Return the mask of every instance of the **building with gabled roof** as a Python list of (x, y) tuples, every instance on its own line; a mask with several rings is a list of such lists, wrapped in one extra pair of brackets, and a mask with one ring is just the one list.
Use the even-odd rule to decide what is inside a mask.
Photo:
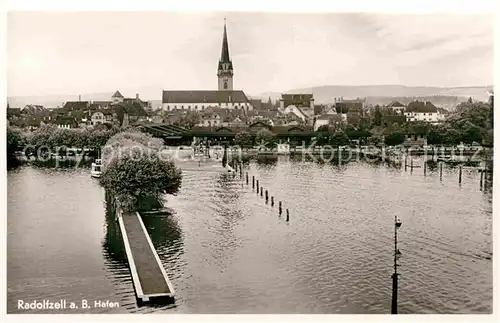
[(444, 115), (440, 113), (438, 109), (435, 105), (428, 101), (422, 101), (416, 100), (409, 103), (405, 111), (406, 120), (410, 122), (413, 121), (421, 121), (433, 123), (437, 123), (440, 122), (444, 119)]
[(44, 106), (40, 105), (36, 105), (30, 104), (31, 105), (26, 105), (25, 107), (21, 109), (21, 113), (24, 114), (28, 114), (32, 115), (44, 112), (48, 110)]
[(87, 110), (88, 110), (90, 106), (90, 102), (86, 101), (67, 101), (62, 108), (63, 109), (61, 110), (66, 112), (80, 110), (80, 111)]
[(124, 98), (122, 94), (117, 90), (112, 96), (111, 98), (112, 98), (113, 103), (116, 103), (123, 102)]
[(399, 114), (403, 114), (406, 108), (406, 106), (400, 102), (396, 100), (392, 102), (391, 102), (387, 107), (393, 111)]
[(64, 116), (59, 116), (54, 122), (58, 129), (59, 128), (68, 129), (77, 128), (80, 126), (79, 125), (77, 121), (74, 117)]

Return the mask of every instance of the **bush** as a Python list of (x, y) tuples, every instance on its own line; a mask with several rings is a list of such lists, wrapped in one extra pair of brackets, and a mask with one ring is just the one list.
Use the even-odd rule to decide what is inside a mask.
[(250, 133), (246, 132), (247, 131), (243, 131), (236, 134), (234, 142), (236, 143), (234, 144), (242, 148), (249, 148), (253, 147), (253, 139)]
[(14, 127), (8, 126), (7, 129), (7, 154), (9, 155), (13, 155), (18, 149), (22, 147), (22, 134), (20, 130), (20, 129)]
[(256, 138), (256, 143), (271, 149), (276, 147), (277, 143), (276, 139), (276, 135), (274, 133), (267, 129), (262, 129), (257, 133)]
[(386, 138), (384, 140), (384, 141), (386, 145), (391, 146), (396, 146), (404, 143), (406, 138), (406, 137), (403, 133), (399, 132), (393, 132), (384, 137)]
[(342, 146), (346, 146), (350, 144), (350, 140), (346, 133), (342, 131), (337, 131), (331, 136), (329, 142), (331, 146), (335, 147)]
[(152, 197), (157, 198), (163, 194), (176, 194), (180, 188), (182, 179), (182, 174), (172, 161), (161, 158), (159, 153), (161, 149), (158, 142), (153, 138), (143, 133), (137, 132), (125, 132), (116, 135), (109, 140), (103, 151), (103, 173), (100, 182), (107, 192), (114, 196), (124, 211), (134, 211), (138, 209), (141, 201)]

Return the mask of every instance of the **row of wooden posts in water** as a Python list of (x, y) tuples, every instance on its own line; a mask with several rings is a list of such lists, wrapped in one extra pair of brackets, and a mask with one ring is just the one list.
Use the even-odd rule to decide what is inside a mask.
[[(486, 188), (486, 175), (487, 171), (486, 168), (484, 169), (480, 169), (478, 170), (481, 175), (480, 176), (480, 189)], [(410, 161), (410, 165), (408, 165), (407, 160), (405, 157), (405, 171), (407, 171), (407, 168), (410, 167), (410, 171), (413, 172), (413, 168), (419, 168), (422, 166), (414, 166), (413, 161), (413, 157)], [(458, 179), (458, 183), (461, 184), (462, 182), (462, 167), (460, 164), (459, 168)], [(443, 162), (441, 160), (440, 165), (440, 180), (442, 181), (443, 166)], [(428, 162), (424, 161), (424, 176), (426, 175), (427, 169), (427, 163)], [(483, 174), (484, 176), (484, 182), (483, 179)]]
[[(268, 204), (270, 199), (271, 207), (274, 207), (275, 201), (273, 196), (269, 197), (269, 192), (263, 188), (258, 179), (257, 180), (253, 174), (252, 176), (252, 190), (256, 189), (256, 193), (262, 197), (266, 196), (265, 197), (265, 203)], [(233, 160), (233, 169), (237, 172), (239, 171), (241, 180), (243, 177), (243, 170), (242, 163), (236, 164)], [(283, 210), (282, 201), (278, 201), (278, 214), (282, 216)], [(247, 171), (245, 174), (245, 179), (246, 185), (249, 185), (249, 175)], [(289, 222), (290, 214), (289, 210), (290, 209), (286, 208), (286, 221)]]

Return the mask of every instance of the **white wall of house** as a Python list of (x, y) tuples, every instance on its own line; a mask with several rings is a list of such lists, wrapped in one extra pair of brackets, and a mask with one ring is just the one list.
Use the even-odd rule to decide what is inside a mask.
[(327, 119), (317, 119), (315, 122), (313, 128), (314, 126), (314, 131), (317, 131), (319, 127), (324, 126), (322, 125), (327, 125), (329, 124), (329, 120)]
[(97, 124), (104, 123), (106, 120), (104, 114), (101, 112), (94, 112), (91, 116), (91, 125), (95, 125)]
[(162, 103), (162, 108), (164, 111), (181, 110), (187, 110), (202, 111), (208, 108), (224, 108), (232, 110), (245, 110), (249, 111), (253, 110), (253, 106), (248, 102), (231, 102), (229, 103)]
[(433, 123), (439, 122), (443, 119), (442, 118), (438, 112), (406, 112), (405, 114), (407, 122), (408, 121), (423, 121)]
[(294, 105), (290, 105), (286, 107), (285, 106), (283, 113), (288, 114), (288, 113), (292, 113), (294, 114), (305, 122), (307, 117)]

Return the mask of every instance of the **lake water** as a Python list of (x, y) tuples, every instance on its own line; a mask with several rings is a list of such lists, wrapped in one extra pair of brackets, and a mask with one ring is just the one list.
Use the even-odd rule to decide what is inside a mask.
[[(103, 190), (87, 169), (58, 170), (23, 167), (8, 172), (7, 309), (9, 313), (26, 313), (17, 309), (18, 300), (106, 300), (119, 302), (120, 308), (66, 310), (66, 313), (285, 313), (390, 313), (393, 256), (394, 216), (398, 216), (403, 223), (398, 235), (400, 251), (399, 313), (492, 313), (492, 196), (490, 190), (480, 190), (480, 174), (475, 170), (463, 168), (462, 184), (458, 185), (458, 168), (444, 168), (441, 181), (438, 170), (415, 168), (413, 172), (359, 162), (341, 166), (308, 162), (294, 162), (281, 156), (277, 163), (260, 164), (253, 162), (243, 170), (250, 173), (250, 186), (245, 185), (240, 177), (208, 171), (197, 171), (193, 165), (185, 172), (180, 194), (167, 197), (167, 204), (174, 212), (168, 216), (146, 216), (144, 220), (156, 249), (177, 293), (175, 305), (137, 307), (119, 229), (106, 210)], [(250, 188), (253, 174), (276, 200), (275, 207), (268, 204)], [(278, 214), (278, 200), (290, 211), (290, 222)], [(31, 313), (60, 312), (32, 310)]]

